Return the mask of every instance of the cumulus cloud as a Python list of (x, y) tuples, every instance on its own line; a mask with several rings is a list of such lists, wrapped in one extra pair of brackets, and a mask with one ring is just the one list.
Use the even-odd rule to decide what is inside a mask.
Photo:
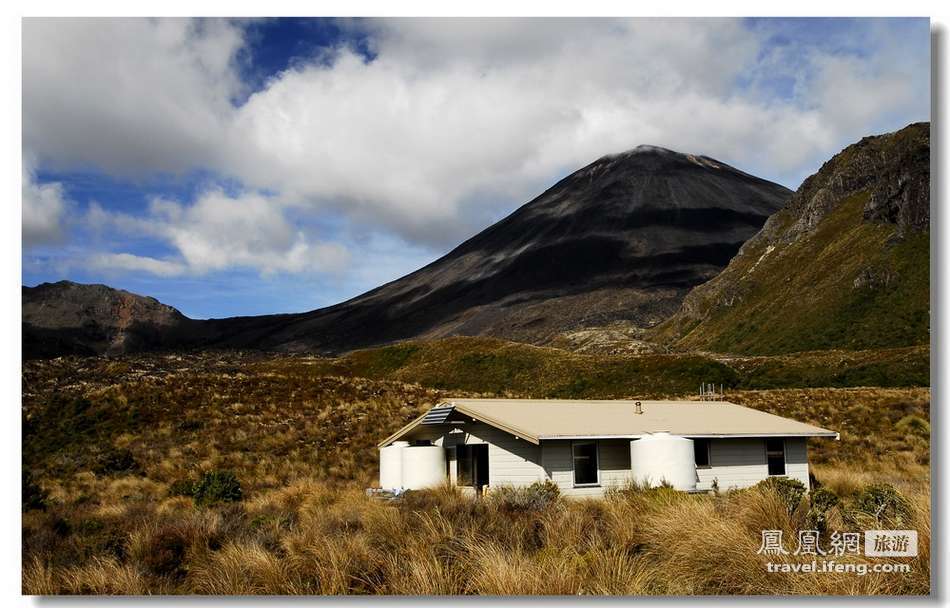
[(233, 98), (243, 90), (235, 63), (236, 54), (244, 43), (244, 32), (237, 24), (222, 20), (115, 18), (24, 18), (22, 28), (23, 112), (23, 149), (37, 155), (38, 161), (54, 167), (91, 168), (121, 175), (138, 175), (161, 171), (182, 171), (205, 165), (218, 154), (222, 132), (231, 120)]
[(23, 247), (28, 248), (40, 245), (58, 243), (64, 239), (63, 223), (67, 214), (67, 205), (62, 184), (54, 182), (41, 184), (36, 182), (34, 176), (27, 163), (24, 163), (22, 178), (22, 231)]
[[(345, 22), (345, 26), (369, 41), (371, 61), (343, 43), (276, 75), (238, 107), (233, 102), (243, 91), (235, 58), (244, 43), (241, 26), (225, 21), (148, 20), (27, 20), (24, 26), (24, 145), (52, 164), (91, 166), (122, 174), (206, 167), (234, 178), (252, 190), (272, 191), (281, 204), (245, 204), (246, 223), (222, 223), (227, 197), (179, 209), (177, 220), (155, 207), (150, 213), (191, 270), (212, 270), (230, 264), (250, 265), (265, 272), (304, 269), (312, 257), (333, 257), (303, 239), (286, 218), (292, 204), (297, 217), (333, 210), (368, 228), (388, 230), (415, 243), (444, 249), (524, 202), (564, 174), (600, 156), (648, 143), (709, 155), (793, 187), (832, 153), (873, 129), (901, 127), (900, 120), (926, 118), (930, 96), (920, 94), (919, 74), (930, 74), (916, 44), (907, 44), (908, 32), (883, 23), (844, 29), (861, 33), (860, 54), (803, 41), (774, 44), (775, 30), (731, 19), (446, 20), (384, 19)], [(265, 245), (226, 242), (220, 230), (243, 230), (252, 224)], [(771, 86), (779, 76), (792, 84), (779, 94)], [(926, 25), (913, 33), (926, 45)]]
[[(376, 56), (372, 62), (344, 46), (332, 57), (285, 72), (238, 109), (227, 149), (234, 153), (222, 163), (256, 187), (275, 188), (316, 204), (337, 206), (366, 221), (377, 221), (415, 240), (443, 243), (464, 237), (466, 213), (501, 211), (535, 193), (557, 177), (602, 155), (648, 142), (696, 150), (730, 127), (721, 117), (705, 125), (695, 119), (698, 105), (709, 116), (729, 109), (732, 102), (724, 96), (733, 80), (756, 58), (756, 42), (738, 21), (555, 20), (525, 20), (379, 20), (368, 25)], [(738, 118), (772, 124), (776, 120), (766, 111)]]
[(97, 267), (128, 271), (143, 271), (162, 276), (206, 273), (237, 268), (252, 269), (266, 276), (279, 273), (332, 272), (340, 270), (347, 261), (348, 253), (340, 244), (316, 242), (288, 220), (285, 208), (276, 200), (252, 193), (230, 196), (219, 189), (203, 193), (194, 203), (188, 205), (162, 198), (152, 199), (146, 214), (142, 216), (111, 212), (97, 205), (92, 206), (86, 218), (87, 224), (101, 231), (152, 237), (175, 251), (175, 256), (167, 258), (146, 257), (125, 253), (94, 256), (93, 262)]

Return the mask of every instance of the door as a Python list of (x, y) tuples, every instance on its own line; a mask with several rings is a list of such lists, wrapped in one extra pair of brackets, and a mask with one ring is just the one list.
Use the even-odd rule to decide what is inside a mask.
[(488, 454), (489, 452), (487, 444), (472, 445), (474, 468), (474, 477), (476, 490), (480, 492), (483, 487), (489, 485), (489, 461)]
[(457, 481), (458, 485), (474, 487), (479, 494), (482, 488), (489, 484), (489, 471), (488, 444), (472, 444), (457, 446), (457, 460), (458, 472)]

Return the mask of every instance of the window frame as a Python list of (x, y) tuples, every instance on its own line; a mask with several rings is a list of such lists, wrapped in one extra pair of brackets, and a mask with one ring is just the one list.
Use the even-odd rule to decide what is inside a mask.
[[(572, 480), (573, 488), (598, 487), (601, 485), (601, 477), (599, 463), (599, 441), (595, 439), (591, 440), (571, 440)], [(579, 445), (594, 445), (594, 468), (596, 480), (594, 482), (578, 483), (576, 477), (577, 477), (575, 448)]]
[[(697, 469), (712, 469), (711, 458), (711, 439), (707, 438), (693, 438), (694, 446), (694, 464)], [(705, 444), (706, 460), (706, 464), (702, 465), (696, 462), (695, 454), (696, 450), (695, 451), (696, 442), (702, 442)]]
[[(766, 460), (767, 474), (768, 477), (782, 477), (787, 476), (787, 451), (786, 438), (782, 437), (769, 437), (764, 439), (764, 447)], [(778, 450), (769, 450), (769, 441), (776, 441), (781, 442), (782, 466), (782, 473), (772, 473), (769, 463), (772, 454), (776, 454)]]

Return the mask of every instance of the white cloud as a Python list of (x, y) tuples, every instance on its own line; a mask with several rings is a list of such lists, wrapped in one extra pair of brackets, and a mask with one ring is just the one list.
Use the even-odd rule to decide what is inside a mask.
[(187, 269), (182, 263), (125, 253), (111, 254), (107, 253), (91, 255), (85, 262), (85, 266), (109, 272), (119, 271), (124, 272), (144, 272), (162, 277), (179, 276), (186, 273)]
[(39, 162), (55, 166), (95, 168), (122, 175), (185, 170), (206, 164), (216, 156), (222, 136), (233, 110), (230, 99), (243, 89), (233, 61), (243, 42), (243, 30), (229, 21), (212, 20), (117, 18), (24, 18), (23, 23), (23, 148), (37, 155)]
[[(909, 101), (894, 61), (869, 52), (862, 58), (840, 59), (826, 52), (787, 45), (783, 51), (802, 57), (791, 75), (803, 82), (795, 97), (771, 98), (755, 87), (739, 88), (739, 80), (770, 76), (775, 66), (762, 62), (767, 32), (747, 29), (739, 20), (396, 20), (359, 22), (352, 27), (368, 29), (377, 57), (369, 63), (348, 48), (338, 49), (336, 57), (285, 72), (238, 110), (226, 149), (233, 152), (221, 165), (256, 187), (276, 189), (320, 207), (332, 204), (362, 221), (379, 223), (415, 241), (442, 244), (457, 242), (490, 216), (495, 218), (552, 184), (555, 178), (602, 155), (646, 142), (712, 156), (793, 186), (844, 144), (866, 134), (870, 124)], [(910, 116), (925, 112), (926, 103), (908, 106)], [(842, 79), (835, 62), (847, 62), (848, 79)], [(876, 44), (887, 43), (889, 33), (877, 31)], [(861, 97), (855, 113), (849, 109), (851, 96)]]
[[(359, 225), (389, 230), (414, 242), (443, 248), (469, 235), (553, 183), (556, 178), (604, 154), (650, 143), (719, 158), (743, 169), (793, 186), (842, 146), (878, 128), (897, 128), (929, 111), (929, 96), (919, 94), (922, 57), (909, 54), (905, 31), (861, 28), (863, 54), (844, 56), (799, 42), (766, 51), (769, 28), (749, 28), (739, 20), (566, 20), (364, 20), (345, 23), (368, 37), (376, 58), (369, 62), (348, 48), (340, 48), (281, 73), (237, 108), (231, 102), (242, 90), (234, 59), (243, 42), (242, 30), (232, 22), (168, 20), (27, 20), (24, 26), (24, 146), (52, 164), (92, 166), (121, 174), (208, 167), (236, 178), (250, 189), (274, 191), (280, 204), (242, 206), (246, 223), (223, 223), (227, 201), (199, 201), (176, 220), (163, 216), (163, 238), (177, 249), (190, 270), (207, 271), (238, 263), (270, 272), (308, 268), (310, 258), (334, 257), (301, 237), (286, 217), (291, 202), (298, 217), (333, 209)], [(791, 97), (769, 96), (760, 84), (779, 72), (795, 83)], [(267, 247), (220, 238), (220, 230), (245, 230), (252, 223)]]
[(62, 184), (54, 182), (41, 184), (36, 182), (28, 163), (24, 162), (22, 178), (22, 236), (24, 249), (40, 245), (58, 243), (64, 239), (63, 223), (67, 214), (67, 205)]
[(97, 205), (91, 206), (85, 222), (101, 232), (114, 231), (133, 236), (144, 235), (156, 239), (175, 251), (175, 257), (163, 258), (143, 257), (125, 253), (94, 256), (97, 267), (129, 271), (140, 270), (163, 276), (206, 273), (234, 269), (253, 269), (265, 276), (280, 273), (336, 272), (344, 266), (348, 258), (347, 250), (335, 243), (316, 242), (291, 223), (286, 216), (287, 210), (279, 201), (256, 194), (248, 193), (231, 197), (218, 189), (202, 194), (193, 204), (185, 205), (175, 201), (158, 198), (152, 200), (147, 213), (140, 217), (110, 212)]

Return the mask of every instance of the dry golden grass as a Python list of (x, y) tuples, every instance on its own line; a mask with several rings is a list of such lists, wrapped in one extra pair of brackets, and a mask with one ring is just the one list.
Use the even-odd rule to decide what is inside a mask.
[[(124, 533), (110, 555), (63, 560), (73, 548), (68, 538), (48, 538), (47, 552), (32, 551), (23, 568), (25, 593), (362, 594), (835, 594), (926, 594), (929, 589), (929, 495), (922, 493), (911, 498), (911, 523), (920, 535), (921, 555), (911, 560), (911, 574), (816, 575), (768, 573), (764, 556), (757, 554), (763, 529), (782, 529), (788, 539), (804, 526), (802, 507), (791, 513), (773, 492), (755, 489), (718, 496), (691, 496), (663, 490), (619, 492), (602, 500), (560, 500), (537, 512), (511, 513), (492, 500), (477, 500), (447, 489), (414, 493), (401, 500), (388, 501), (367, 497), (356, 487), (330, 488), (314, 481), (302, 481), (288, 488), (266, 492), (245, 504), (213, 509), (193, 509), (173, 515), (143, 511), (138, 522), (114, 522)], [(177, 542), (183, 548), (170, 564), (155, 557)], [(839, 561), (871, 564), (873, 559), (854, 555)], [(768, 560), (793, 563), (796, 558), (784, 555)]]
[[(787, 574), (766, 572), (764, 557), (757, 554), (763, 529), (781, 529), (788, 539), (807, 526), (807, 504), (790, 511), (774, 493), (756, 489), (720, 495), (689, 495), (666, 490), (625, 490), (601, 500), (560, 500), (528, 512), (509, 509), (501, 498), (472, 499), (448, 487), (387, 501), (366, 496), (362, 489), (376, 482), (376, 442), (439, 399), (440, 392), (405, 383), (304, 374), (298, 362), (283, 373), (271, 359), (254, 373), (241, 361), (149, 358), (140, 364), (85, 370), (63, 362), (48, 362), (24, 374), (25, 467), (47, 495), (47, 508), (25, 510), (23, 517), (23, 591), (32, 594), (921, 594), (929, 593), (930, 492), (929, 437), (919, 420), (929, 420), (929, 391), (922, 389), (795, 389), (733, 393), (732, 400), (842, 431), (842, 441), (812, 442), (812, 473), (843, 502), (828, 513), (829, 530), (863, 530), (861, 526), (902, 527), (855, 511), (857, 497), (868, 484), (889, 482), (909, 500), (909, 527), (919, 531), (921, 551), (908, 574)], [(169, 495), (171, 484), (212, 469), (233, 471), (242, 483), (243, 501), (198, 508), (190, 498)], [(870, 565), (872, 559), (853, 555), (839, 561)], [(790, 555), (771, 560), (794, 562)]]

